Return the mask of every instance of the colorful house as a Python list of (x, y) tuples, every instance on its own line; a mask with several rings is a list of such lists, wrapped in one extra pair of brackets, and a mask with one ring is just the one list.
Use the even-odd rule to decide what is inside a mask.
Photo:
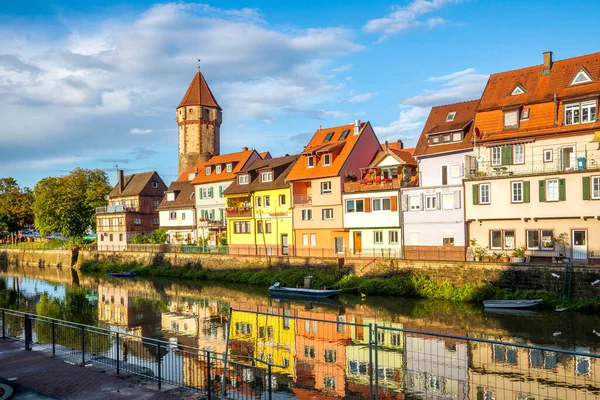
[(600, 133), (597, 120), (597, 111), (600, 88), (600, 53), (592, 54), (553, 62), (551, 52), (545, 52), (542, 64), (521, 69), (491, 75), (478, 107), (474, 125), (480, 136), (477, 140), (477, 164), (465, 186), (466, 217), (470, 236), (481, 247), (488, 247), (492, 254), (512, 253), (518, 246), (525, 246), (530, 259), (560, 259), (562, 254), (584, 262), (600, 251), (600, 228), (597, 203), (600, 199)]
[(419, 184), (416, 180), (417, 175), (416, 162), (412, 156), (412, 149), (403, 149), (402, 141), (390, 145), (386, 143), (382, 149), (368, 166), (360, 169), (360, 176), (353, 182), (345, 182), (343, 195), (344, 213), (344, 227), (350, 231), (350, 254), (358, 256), (384, 256), (397, 258), (401, 256), (401, 213), (399, 205), (400, 188), (412, 185)]
[(96, 208), (96, 222), (98, 238), (97, 242), (98, 250), (126, 250), (128, 241), (136, 234), (147, 235), (159, 228), (159, 214), (157, 209), (162, 199), (163, 194), (167, 187), (155, 171), (146, 172), (124, 176), (123, 170), (118, 170), (118, 182), (109, 195), (108, 206)]
[(295, 247), (295, 254), (299, 256), (347, 254), (349, 245), (349, 229), (344, 227), (344, 207), (342, 203), (342, 196), (345, 182), (355, 180), (360, 174), (360, 169), (367, 166), (380, 149), (380, 144), (369, 122), (361, 122), (357, 120), (352, 124), (330, 128), (322, 128), (317, 130), (286, 179), (291, 183), (294, 232), (293, 243)]
[(405, 258), (418, 259), (433, 259), (464, 260), (467, 243), (467, 237), (465, 228), (462, 180), (474, 164), (472, 139), (473, 135), (473, 122), (478, 100), (433, 107), (426, 122), (413, 154), (418, 161), (419, 179), (419, 187), (402, 189), (403, 230), (404, 254)]
[(197, 231), (196, 226), (195, 191), (194, 186), (183, 175), (178, 181), (172, 182), (165, 194), (158, 208), (159, 214), (160, 228), (167, 230), (167, 235), (166, 242), (172, 244), (191, 244), (196, 242), (196, 237)]
[(223, 192), (233, 181), (237, 172), (254, 162), (261, 159), (260, 155), (254, 150), (243, 147), (241, 152), (212, 156), (209, 161), (199, 163), (191, 169), (181, 175), (187, 175), (195, 188), (197, 228), (197, 238), (198, 242), (204, 241), (211, 245), (219, 245), (219, 241), (226, 229), (226, 200)]
[(287, 255), (293, 252), (293, 246), (291, 242), (293, 232), (292, 227), (291, 193), (289, 185), (285, 180), (299, 156), (285, 156), (277, 158), (255, 161), (249, 166), (236, 173), (236, 179), (224, 192), (227, 202), (227, 240), (231, 254)]

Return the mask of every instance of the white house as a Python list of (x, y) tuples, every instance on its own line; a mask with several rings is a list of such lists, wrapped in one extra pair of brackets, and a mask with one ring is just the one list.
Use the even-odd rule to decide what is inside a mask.
[(197, 238), (195, 200), (195, 192), (194, 188), (189, 180), (185, 180), (186, 176), (182, 175), (182, 181), (178, 181), (172, 182), (165, 194), (158, 208), (159, 213), (160, 229), (167, 229), (167, 243), (172, 244), (192, 244), (197, 242)]

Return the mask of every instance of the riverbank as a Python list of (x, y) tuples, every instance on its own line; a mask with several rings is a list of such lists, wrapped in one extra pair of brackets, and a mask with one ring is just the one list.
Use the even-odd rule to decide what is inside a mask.
[(142, 277), (166, 277), (190, 280), (196, 280), (246, 284), (267, 287), (276, 282), (293, 287), (303, 284), (304, 276), (312, 275), (314, 287), (330, 287), (342, 289), (344, 292), (368, 295), (435, 299), (459, 302), (473, 302), (480, 303), (484, 300), (499, 299), (511, 300), (522, 299), (544, 299), (543, 306), (547, 308), (566, 307), (570, 309), (591, 312), (600, 312), (598, 305), (599, 298), (587, 299), (564, 300), (558, 291), (544, 290), (511, 290), (488, 283), (467, 283), (463, 285), (455, 285), (445, 281), (439, 281), (423, 273), (401, 273), (385, 277), (352, 275), (348, 268), (332, 270), (304, 269), (300, 268), (288, 269), (279, 268), (247, 270), (234, 270), (228, 271), (164, 266), (160, 265), (146, 266), (133, 263), (125, 264), (103, 261), (86, 260), (79, 266), (83, 273), (101, 273), (129, 271), (139, 272)]

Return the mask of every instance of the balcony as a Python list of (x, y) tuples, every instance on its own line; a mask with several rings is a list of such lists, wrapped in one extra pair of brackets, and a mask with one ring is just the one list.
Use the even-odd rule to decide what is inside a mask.
[(297, 195), (293, 195), (293, 205), (296, 206), (310, 206), (312, 203), (312, 198), (310, 195), (306, 195), (296, 194)]
[(117, 213), (134, 212), (138, 212), (140, 208), (136, 207), (130, 207), (123, 205), (114, 205), (110, 206), (96, 207), (96, 214), (110, 214)]
[(366, 180), (354, 182), (348, 182), (344, 183), (344, 192), (347, 193), (364, 192), (386, 190), (397, 190), (401, 188), (410, 187), (414, 186), (414, 184), (410, 182), (403, 182), (402, 179), (396, 178), (387, 178), (389, 179), (371, 180)]
[(228, 207), (226, 210), (226, 217), (229, 218), (243, 218), (252, 217), (252, 207)]
[(213, 220), (203, 219), (201, 218), (198, 223), (198, 227), (202, 228), (206, 228), (210, 230), (218, 230), (225, 229), (226, 225), (225, 221)]

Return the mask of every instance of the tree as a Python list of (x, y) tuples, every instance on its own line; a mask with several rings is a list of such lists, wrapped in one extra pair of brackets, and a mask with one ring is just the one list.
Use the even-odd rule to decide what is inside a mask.
[(93, 170), (78, 168), (67, 175), (60, 177), (50, 177), (43, 179), (37, 183), (34, 189), (34, 203), (33, 207), (36, 226), (43, 235), (55, 232), (60, 232), (66, 237), (76, 240), (81, 240), (89, 229), (96, 229), (95, 211), (96, 207), (107, 205), (105, 198), (111, 190), (106, 173), (100, 169)]
[(6, 231), (15, 234), (26, 225), (33, 223), (33, 211), (32, 207), (33, 201), (33, 196), (30, 188), (20, 188), (15, 178), (0, 178), (0, 231)]

